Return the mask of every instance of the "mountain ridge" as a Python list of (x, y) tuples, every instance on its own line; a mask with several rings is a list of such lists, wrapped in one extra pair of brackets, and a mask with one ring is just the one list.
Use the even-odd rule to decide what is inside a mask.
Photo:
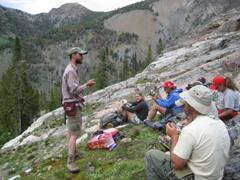
[[(156, 54), (156, 48), (159, 38), (161, 38), (166, 49), (171, 47), (174, 40), (205, 24), (215, 16), (224, 11), (240, 5), (240, 1), (235, 0), (231, 1), (223, 0), (212, 0), (208, 2), (197, 0), (182, 0), (178, 1), (174, 0), (152, 0), (150, 1), (144, 1), (121, 8), (117, 10), (106, 13), (100, 13), (93, 12), (78, 4), (71, 3), (63, 5), (59, 8), (54, 8), (48, 13), (43, 13), (29, 17), (28, 15), (28, 21), (23, 18), (21, 22), (16, 21), (14, 25), (9, 25), (10, 28), (18, 27), (23, 39), (24, 44), (23, 49), (24, 57), (28, 64), (29, 72), (29, 77), (34, 86), (40, 90), (49, 92), (49, 87), (55, 86), (57, 82), (61, 80), (62, 71), (68, 62), (66, 51), (72, 46), (79, 46), (88, 50), (90, 54), (85, 57), (86, 61), (84, 65), (85, 68), (81, 69), (82, 73), (81, 79), (85, 81), (91, 77), (96, 79), (96, 70), (101, 57), (101, 54), (107, 45), (112, 53), (109, 57), (112, 65), (115, 69), (110, 70), (116, 74), (110, 74), (110, 76), (115, 78), (110, 80), (111, 84), (115, 83), (119, 81), (119, 73), (122, 67), (124, 57), (126, 54), (129, 64), (131, 61), (131, 57), (136, 53), (139, 66), (139, 70), (145, 59), (149, 46), (151, 46), (152, 54), (152, 62), (160, 54)], [(4, 48), (7, 43), (0, 45), (0, 63), (3, 69), (0, 69), (0, 75), (7, 69), (7, 62), (3, 59), (7, 56), (11, 56), (11, 52), (7, 49), (11, 47), (11, 44)], [(5, 41), (10, 43), (8, 33), (13, 37), (13, 30), (4, 35)], [(84, 23), (91, 14), (91, 23)], [(24, 17), (24, 13), (20, 13), (20, 17)], [(4, 8), (0, 8), (0, 13), (2, 12)], [(29, 20), (33, 23), (28, 25)], [(25, 27), (26, 31), (21, 28)]]

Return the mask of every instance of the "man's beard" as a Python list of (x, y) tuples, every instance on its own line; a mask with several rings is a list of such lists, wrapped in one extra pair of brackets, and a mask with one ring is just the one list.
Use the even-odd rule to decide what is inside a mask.
[(76, 64), (82, 64), (82, 60), (78, 58), (76, 60)]

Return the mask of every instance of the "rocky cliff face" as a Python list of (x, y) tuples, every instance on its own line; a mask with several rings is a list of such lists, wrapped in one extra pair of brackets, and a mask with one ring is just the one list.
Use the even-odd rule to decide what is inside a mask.
[[(160, 92), (163, 92), (162, 83), (166, 80), (172, 80), (178, 87), (185, 88), (189, 82), (191, 83), (201, 76), (204, 76), (208, 82), (212, 82), (213, 77), (219, 75), (226, 76), (230, 76), (234, 78), (239, 88), (240, 88), (239, 60), (239, 44), (240, 36), (239, 19), (240, 21), (239, 10), (235, 9), (223, 15), (223, 14), (215, 18), (205, 26), (192, 32), (188, 35), (184, 36), (172, 42), (172, 46), (165, 50), (166, 53), (162, 54), (157, 60), (151, 63), (142, 73), (138, 74), (134, 77), (122, 82), (110, 86), (102, 90), (96, 92), (92, 95), (87, 96), (87, 102), (96, 102), (109, 101), (126, 96), (132, 96), (134, 90), (147, 91), (157, 85), (160, 89)], [(138, 82), (142, 79), (148, 79), (149, 82), (140, 84)]]
[(127, 13), (117, 15), (110, 18), (106, 20), (104, 24), (105, 28), (112, 29), (118, 31), (133, 32), (139, 35), (140, 39), (142, 39), (142, 45), (145, 46), (149, 44), (152, 44), (154, 50), (160, 36), (166, 44), (173, 39), (191, 31), (209, 21), (213, 17), (217, 16), (227, 10), (231, 9), (240, 5), (240, 1), (234, 0), (235, 1), (221, 0), (202, 1), (196, 0), (160, 0), (153, 3), (152, 6), (152, 12), (148, 10), (141, 10), (131, 11)]

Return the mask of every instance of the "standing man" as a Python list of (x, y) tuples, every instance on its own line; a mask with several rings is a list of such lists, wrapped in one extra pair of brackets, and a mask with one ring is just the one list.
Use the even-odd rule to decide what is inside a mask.
[(70, 58), (70, 62), (66, 69), (65, 70), (62, 79), (62, 91), (64, 107), (65, 111), (68, 116), (68, 130), (67, 137), (68, 145), (67, 168), (69, 170), (74, 173), (78, 172), (81, 170), (76, 166), (75, 161), (75, 157), (76, 157), (82, 154), (81, 152), (76, 150), (76, 141), (79, 135), (81, 134), (82, 118), (81, 114), (83, 106), (84, 98), (82, 93), (87, 89), (87, 86), (91, 86), (95, 84), (94, 79), (89, 80), (86, 84), (80, 86), (79, 83), (79, 70), (77, 66), (78, 64), (82, 64), (83, 59), (83, 55), (87, 54), (88, 52), (77, 47), (74, 47), (69, 50), (68, 54)]
[(221, 180), (224, 172), (224, 166), (226, 165), (228, 158), (230, 146), (230, 138), (225, 124), (218, 118), (212, 115), (216, 109), (212, 99), (212, 93), (206, 86), (198, 85), (191, 88), (191, 89), (180, 94), (181, 99), (175, 102), (178, 105), (182, 105), (187, 119), (187, 126), (184, 127), (179, 138), (178, 137), (178, 132), (172, 123), (168, 123), (166, 126), (166, 132), (171, 137), (172, 143), (170, 154), (170, 156), (157, 150), (151, 150), (146, 153), (144, 162), (144, 166), (148, 180), (168, 179), (167, 174), (168, 173), (173, 170), (180, 170), (186, 166), (193, 172), (195, 180)]

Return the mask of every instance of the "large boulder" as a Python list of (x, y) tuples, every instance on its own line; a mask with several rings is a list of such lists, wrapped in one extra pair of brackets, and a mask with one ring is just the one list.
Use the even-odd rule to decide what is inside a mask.
[(229, 129), (229, 133), (231, 141), (231, 145), (229, 158), (227, 163), (226, 168), (225, 180), (239, 180), (240, 178), (240, 139), (240, 114), (229, 120), (229, 122), (225, 125), (227, 125)]
[(227, 33), (226, 32), (238, 31), (240, 28), (240, 15), (238, 16), (233, 18), (226, 22), (221, 26), (217, 29), (221, 32)]
[(222, 68), (224, 71), (229, 72), (233, 72), (234, 74), (238, 74), (240, 67), (240, 52), (238, 51), (236, 52), (233, 54), (232, 54), (230, 58), (223, 61)]

